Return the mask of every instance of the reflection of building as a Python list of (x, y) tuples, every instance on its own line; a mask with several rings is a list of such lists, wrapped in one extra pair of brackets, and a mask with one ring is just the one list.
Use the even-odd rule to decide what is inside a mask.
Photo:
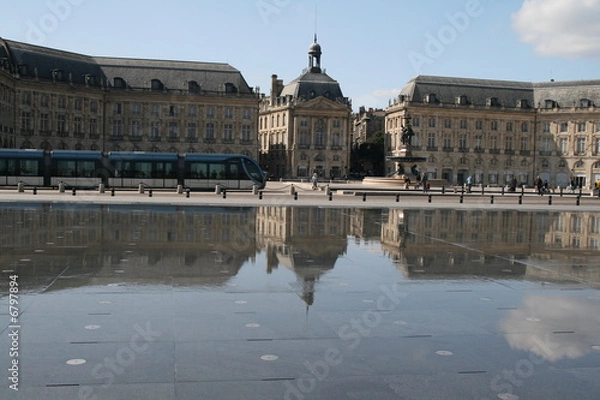
[[(0, 234), (0, 265), (25, 267), (18, 274), (24, 278), (30, 277), (43, 285), (45, 276), (55, 276), (65, 269), (64, 256), (72, 260), (73, 269), (88, 277), (88, 283), (93, 284), (108, 272), (123, 269), (121, 277), (125, 282), (161, 284), (164, 277), (185, 278), (185, 285), (214, 285), (223, 284), (238, 272), (242, 265), (256, 255), (255, 210), (250, 208), (238, 209), (228, 209), (193, 207), (153, 207), (114, 205), (108, 206), (32, 205), (2, 207), (0, 211), (0, 226), (6, 227)], [(54, 287), (63, 288), (68, 282), (62, 282)], [(18, 261), (26, 257), (29, 261), (25, 263)]]
[[(555, 82), (537, 83), (425, 76), (418, 76), (408, 82), (386, 110), (386, 148), (389, 156), (400, 155), (403, 122), (407, 114), (411, 115), (414, 132), (413, 147), (416, 155), (428, 157), (425, 169), (431, 178), (442, 178), (453, 184), (463, 184), (471, 174), (476, 184), (505, 185), (514, 177), (521, 183), (532, 184), (538, 174), (552, 185), (567, 186), (572, 175), (581, 186), (590, 187), (600, 178), (600, 112), (600, 81)], [(388, 163), (388, 173), (393, 171), (393, 163)]]
[(259, 246), (267, 249), (267, 267), (269, 271), (281, 264), (291, 269), (297, 275), (301, 289), (301, 296), (308, 305), (312, 304), (314, 300), (315, 284), (322, 275), (333, 268), (339, 256), (343, 255), (347, 250), (348, 215), (344, 210), (336, 209), (291, 207), (262, 207), (258, 209), (256, 222)]
[(217, 63), (94, 57), (12, 41), (0, 39), (0, 147), (19, 148), (86, 150), (160, 151), (165, 152), (243, 153), (257, 158), (257, 112), (258, 96), (248, 85), (239, 71), (227, 64)]
[(288, 178), (307, 177), (316, 171), (321, 176), (339, 178), (346, 174), (349, 162), (350, 146), (349, 142), (351, 105), (349, 99), (344, 97), (338, 82), (329, 77), (321, 67), (321, 46), (316, 41), (309, 47), (309, 65), (301, 76), (284, 86), (282, 80), (277, 79), (277, 75), (272, 76), (271, 96), (266, 98), (260, 103), (259, 119), (260, 162), (273, 178), (283, 177)]

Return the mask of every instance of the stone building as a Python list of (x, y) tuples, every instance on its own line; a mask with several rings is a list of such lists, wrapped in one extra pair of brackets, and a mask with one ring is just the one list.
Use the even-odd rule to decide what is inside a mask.
[[(415, 135), (412, 142), (415, 155), (427, 157), (427, 162), (420, 167), (432, 178), (442, 178), (453, 184), (462, 185), (470, 174), (476, 184), (491, 185), (506, 185), (515, 177), (520, 184), (532, 185), (538, 175), (552, 186), (566, 187), (572, 178), (579, 187), (590, 188), (600, 176), (600, 80), (537, 83), (427, 76), (418, 76), (408, 82), (386, 109), (386, 155), (397, 156), (402, 147), (401, 140), (402, 129), (409, 116)], [(392, 172), (395, 166), (388, 162), (387, 171)]]
[(367, 109), (363, 106), (361, 106), (358, 113), (354, 113), (352, 116), (352, 131), (351, 142), (354, 147), (366, 142), (378, 134), (385, 132), (385, 110), (371, 108)]
[(270, 96), (264, 98), (260, 104), (259, 117), (260, 162), (272, 178), (305, 178), (316, 172), (323, 178), (338, 178), (346, 175), (349, 163), (351, 104), (349, 99), (343, 96), (340, 86), (337, 81), (328, 76), (321, 67), (321, 46), (317, 43), (316, 39), (309, 49), (309, 65), (300, 76), (286, 85), (276, 75), (272, 75), (272, 83)]
[(95, 57), (0, 39), (0, 147), (12, 148), (63, 149), (75, 150), (227, 153), (240, 153), (256, 158), (258, 154), (257, 113), (259, 96), (247, 83), (239, 71), (228, 64), (218, 63)]

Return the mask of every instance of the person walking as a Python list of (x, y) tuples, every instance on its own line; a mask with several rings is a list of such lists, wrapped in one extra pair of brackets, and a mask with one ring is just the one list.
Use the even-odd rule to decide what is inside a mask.
[(468, 193), (471, 193), (471, 189), (473, 184), (473, 180), (471, 175), (469, 175), (467, 179), (467, 185)]
[(317, 190), (318, 186), (318, 174), (315, 172), (312, 177), (312, 188), (313, 190)]
[(543, 195), (543, 181), (539, 175), (538, 175), (534, 182), (534, 185), (539, 195)]

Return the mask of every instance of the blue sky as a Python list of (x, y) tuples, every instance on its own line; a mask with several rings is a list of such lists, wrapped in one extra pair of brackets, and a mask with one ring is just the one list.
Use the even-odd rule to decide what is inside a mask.
[(323, 51), (322, 64), (328, 74), (340, 83), (345, 96), (352, 98), (355, 110), (360, 106), (384, 108), (410, 78), (418, 74), (528, 81), (600, 79), (600, 0), (373, 0), (367, 1), (337, 0), (6, 0), (0, 18), (0, 37), (91, 55), (107, 56), (226, 62), (240, 70), (250, 85), (260, 87), (261, 92), (269, 94), (271, 74), (276, 74), (286, 83), (297, 77), (308, 64), (307, 52), (316, 29)]

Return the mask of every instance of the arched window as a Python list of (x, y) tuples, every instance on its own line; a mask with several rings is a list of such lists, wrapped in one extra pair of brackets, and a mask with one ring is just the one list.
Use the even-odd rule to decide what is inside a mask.
[(549, 168), (550, 166), (549, 162), (547, 161), (549, 160), (542, 160), (541, 165), (540, 163), (541, 168)]
[(577, 168), (583, 168), (584, 166), (584, 165), (583, 161), (579, 161), (575, 163), (574, 167)]
[(152, 79), (151, 82), (151, 90), (156, 91), (162, 91), (164, 87), (162, 82), (158, 79)]
[(314, 157), (314, 161), (321, 161), (319, 162), (325, 161), (325, 157), (323, 155), (319, 154)]
[(126, 82), (123, 78), (119, 77), (115, 77), (113, 81), (113, 84), (114, 88), (119, 89), (125, 89), (126, 87)]
[(196, 94), (200, 92), (201, 88), (199, 84), (195, 81), (189, 81), (188, 84), (188, 91), (191, 93)]

